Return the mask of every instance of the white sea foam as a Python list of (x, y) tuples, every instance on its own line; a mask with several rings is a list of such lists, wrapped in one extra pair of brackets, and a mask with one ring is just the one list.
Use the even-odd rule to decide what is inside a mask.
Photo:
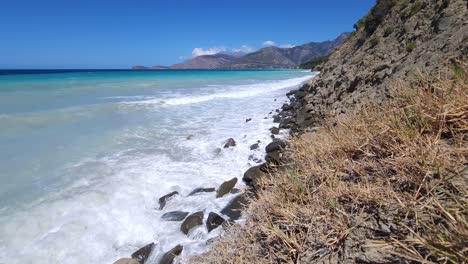
[[(107, 106), (97, 112), (101, 117), (93, 121), (93, 126), (101, 126), (110, 119), (126, 119), (125, 128), (113, 125), (96, 139), (88, 135), (83, 142), (76, 138), (74, 143), (93, 147), (86, 156), (57, 168), (68, 181), (32, 202), (14, 208), (6, 206), (0, 210), (0, 263), (10, 264), (29, 263), (111, 263), (121, 257), (127, 257), (138, 248), (155, 241), (156, 247), (149, 263), (155, 263), (162, 253), (179, 244), (183, 245), (182, 261), (195, 254), (200, 254), (206, 250), (206, 240), (220, 234), (220, 229), (208, 234), (204, 225), (192, 230), (187, 237), (179, 231), (180, 222), (161, 222), (161, 214), (175, 210), (193, 212), (204, 210), (206, 219), (209, 212), (218, 212), (236, 195), (230, 194), (217, 200), (214, 193), (202, 193), (198, 195), (187, 197), (188, 193), (198, 187), (218, 187), (223, 181), (236, 177), (240, 180), (237, 187), (245, 187), (241, 181), (242, 173), (255, 163), (248, 160), (249, 154), (263, 160), (263, 149), (271, 139), (268, 129), (274, 125), (271, 117), (264, 119), (272, 109), (280, 107), (286, 98), (285, 93), (292, 87), (310, 78), (310, 76), (277, 82), (265, 82), (247, 85), (215, 87), (212, 94), (196, 95), (171, 95), (165, 99), (165, 106), (153, 111), (124, 111), (112, 112), (113, 107)], [(170, 200), (162, 211), (157, 210), (158, 198), (172, 191), (177, 191), (181, 194)], [(124, 103), (128, 105), (160, 105), (156, 99)], [(226, 139), (231, 137), (237, 141), (237, 147), (222, 149)], [(250, 145), (261, 140), (260, 150), (250, 150)], [(253, 118), (246, 124), (245, 118)], [(75, 113), (77, 123), (80, 115)], [(192, 135), (191, 140), (186, 139), (188, 135)]]

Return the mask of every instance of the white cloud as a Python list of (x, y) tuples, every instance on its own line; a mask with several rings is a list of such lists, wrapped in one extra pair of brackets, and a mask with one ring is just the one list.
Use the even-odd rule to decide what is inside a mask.
[(276, 43), (273, 41), (269, 40), (264, 42), (263, 43), (262, 45), (266, 47), (276, 46)]
[(252, 47), (245, 45), (240, 46), (242, 47), (236, 48), (231, 49), (232, 52), (237, 52), (250, 53), (256, 51), (256, 49)]
[(217, 54), (223, 52), (224, 52), (227, 50), (223, 47), (214, 47), (206, 49), (200, 48), (194, 48), (192, 52), (192, 57), (196, 57), (206, 55), (212, 55)]
[(278, 46), (281, 48), (292, 48), (296, 46), (297, 45), (289, 44), (285, 44)]

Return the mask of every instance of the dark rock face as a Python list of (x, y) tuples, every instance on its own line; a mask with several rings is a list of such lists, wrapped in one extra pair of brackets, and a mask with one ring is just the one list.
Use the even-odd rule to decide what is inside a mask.
[(162, 215), (161, 218), (162, 219), (166, 221), (181, 221), (185, 219), (185, 218), (188, 214), (188, 212), (178, 211), (172, 211), (174, 212), (169, 212)]
[(213, 212), (210, 212), (207, 220), (206, 224), (208, 231), (209, 232), (210, 232), (215, 229), (221, 225), (225, 222), (225, 219), (223, 218), (219, 215)]
[(215, 188), (198, 188), (194, 189), (191, 193), (190, 192), (188, 196), (191, 196), (199, 193), (208, 192), (214, 192), (215, 190)]
[(243, 210), (245, 209), (249, 202), (249, 199), (253, 197), (253, 193), (249, 192), (245, 192), (234, 198), (226, 207), (221, 210), (221, 214), (228, 216), (231, 221), (234, 221), (239, 219)]
[(281, 130), (277, 127), (272, 127), (270, 130), (273, 135), (278, 135), (280, 131)]
[(221, 184), (217, 191), (216, 197), (219, 198), (225, 195), (231, 191), (234, 187), (236, 184), (238, 180), (237, 178), (234, 178)]
[(162, 210), (165, 206), (167, 201), (171, 199), (174, 196), (178, 194), (178, 192), (176, 191), (173, 192), (159, 198), (159, 205), (160, 205), (159, 209)]
[(154, 247), (154, 243), (151, 243), (141, 248), (135, 252), (131, 255), (132, 258), (138, 260), (140, 264), (144, 264), (145, 262), (148, 258), (152, 251)]
[(267, 145), (265, 149), (267, 153), (276, 151), (280, 151), (286, 148), (286, 143), (283, 141), (275, 141)]
[(180, 229), (183, 233), (187, 235), (191, 229), (195, 227), (195, 226), (202, 225), (203, 223), (203, 219), (204, 215), (203, 211), (199, 211), (201, 212), (197, 212), (187, 217), (182, 224), (180, 228)]
[(159, 264), (172, 264), (175, 257), (180, 255), (183, 250), (183, 246), (179, 245), (178, 245), (172, 249), (164, 254), (159, 262)]
[(256, 143), (250, 146), (250, 150), (254, 150), (259, 148), (259, 143)]
[(262, 167), (264, 167), (264, 165), (259, 165), (250, 168), (244, 173), (243, 178), (242, 180), (248, 184), (249, 185), (253, 185), (253, 184), (256, 180), (264, 175), (264, 171), (262, 171)]
[(236, 146), (236, 143), (234, 139), (233, 138), (229, 138), (226, 143), (225, 142), (224, 148), (227, 148)]
[(250, 122), (252, 119), (253, 118), (248, 118), (247, 117), (246, 122)]

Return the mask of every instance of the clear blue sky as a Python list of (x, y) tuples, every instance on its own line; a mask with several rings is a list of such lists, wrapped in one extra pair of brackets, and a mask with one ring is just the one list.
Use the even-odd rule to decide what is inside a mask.
[(58, 0), (12, 0), (2, 2), (0, 10), (0, 68), (127, 68), (133, 65), (166, 65), (180, 62), (190, 57), (195, 48), (202, 48), (196, 54), (210, 51), (239, 49), (244, 45), (244, 50), (261, 48), (265, 41), (272, 41), (278, 45), (297, 45), (312, 41), (321, 41), (335, 38), (341, 32), (352, 31), (354, 23), (371, 9), (376, 0), (324, 0), (320, 1), (304, 0), (279, 1), (249, 0), (197, 0)]

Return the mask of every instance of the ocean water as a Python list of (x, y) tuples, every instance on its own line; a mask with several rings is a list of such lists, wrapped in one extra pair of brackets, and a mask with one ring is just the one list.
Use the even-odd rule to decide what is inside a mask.
[[(265, 146), (271, 141), (269, 130), (274, 124), (270, 112), (286, 101), (285, 93), (312, 77), (312, 73), (301, 71), (84, 71), (0, 72), (0, 264), (31, 263), (111, 263), (121, 257), (128, 257), (134, 251), (151, 242), (157, 243), (151, 259), (157, 260), (160, 255), (178, 244), (183, 245), (182, 262), (192, 255), (204, 252), (206, 240), (220, 234), (218, 229), (208, 234), (205, 226), (197, 227), (187, 236), (179, 231), (180, 222), (166, 222), (159, 219), (163, 213), (176, 210), (191, 212), (205, 210), (205, 221), (209, 211), (218, 212), (236, 195), (232, 193), (216, 200), (214, 192), (185, 197), (196, 187), (218, 187), (222, 182), (237, 176), (238, 180), (237, 188), (245, 188), (241, 180), (244, 171), (255, 164), (248, 156), (263, 159)], [(158, 210), (158, 198), (174, 190), (181, 194), (170, 200), (162, 211)], [(224, 142), (231, 137), (237, 141), (237, 147), (223, 149)], [(250, 150), (250, 145), (261, 141), (259, 150)]]

